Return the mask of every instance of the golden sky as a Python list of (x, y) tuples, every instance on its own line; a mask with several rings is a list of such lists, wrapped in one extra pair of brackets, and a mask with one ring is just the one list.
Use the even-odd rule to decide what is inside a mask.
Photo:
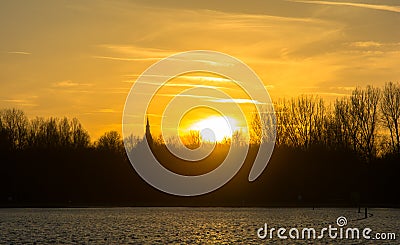
[(329, 99), (348, 94), (354, 87), (369, 84), (380, 86), (389, 81), (400, 81), (400, 2), (387, 0), (375, 1), (263, 1), (155, 1), (0, 1), (0, 108), (14, 107), (23, 109), (29, 116), (66, 116), (79, 118), (94, 140), (106, 131), (114, 129), (121, 131), (122, 112), (126, 97), (133, 82), (147, 67), (160, 59), (177, 52), (202, 49), (223, 52), (244, 61), (259, 75), (273, 98), (287, 97), (312, 93)]

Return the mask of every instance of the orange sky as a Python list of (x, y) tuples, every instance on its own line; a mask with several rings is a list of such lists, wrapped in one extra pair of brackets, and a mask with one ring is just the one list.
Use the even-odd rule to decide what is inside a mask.
[[(329, 99), (348, 94), (353, 87), (369, 84), (380, 86), (389, 81), (400, 81), (400, 9), (398, 1), (354, 1), (350, 2), (330, 1), (244, 1), (240, 3), (233, 1), (198, 1), (194, 3), (175, 1), (86, 1), (82, 2), (62, 1), (1, 1), (0, 13), (0, 108), (18, 107), (22, 109), (30, 116), (65, 116), (78, 117), (95, 140), (105, 131), (113, 129), (120, 131), (123, 106), (132, 83), (148, 66), (160, 59), (177, 52), (202, 49), (220, 51), (238, 58), (248, 64), (261, 78), (273, 98), (292, 96), (307, 93), (317, 94)], [(177, 91), (163, 91), (171, 94)]]
[[(212, 117), (219, 117), (223, 116), (234, 119), (236, 123), (236, 127), (232, 131), (236, 130), (246, 132), (246, 121), (240, 120), (240, 115), (236, 115), (236, 110), (232, 107), (232, 103), (237, 103), (243, 112), (246, 120), (251, 121), (253, 114), (256, 109), (251, 99), (238, 84), (227, 78), (210, 73), (202, 72), (193, 72), (180, 76), (176, 77), (170, 80), (155, 94), (148, 107), (148, 116), (151, 123), (153, 135), (161, 134), (162, 119), (164, 119), (164, 123), (163, 127), (166, 133), (177, 127), (181, 133), (186, 133), (190, 130), (196, 130), (192, 126), (196, 125), (199, 119), (206, 119)], [(197, 106), (193, 107), (187, 108), (188, 104), (193, 104)], [(225, 99), (229, 97), (233, 99)], [(183, 109), (185, 104), (186, 109)]]

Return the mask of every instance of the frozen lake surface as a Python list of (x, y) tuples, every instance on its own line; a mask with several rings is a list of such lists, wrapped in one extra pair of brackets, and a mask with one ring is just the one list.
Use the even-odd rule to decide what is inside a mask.
[[(400, 209), (369, 209), (370, 217), (362, 220), (364, 214), (358, 214), (356, 209), (326, 208), (320, 208), (313, 210), (309, 208), (184, 208), (174, 207), (142, 208), (91, 208), (33, 209), (0, 209), (0, 244), (94, 244), (191, 244), (195, 243), (204, 244), (263, 244), (267, 243), (278, 244), (400, 244)], [(377, 232), (384, 233), (395, 233), (397, 239), (383, 241), (359, 239), (332, 239), (327, 236), (321, 239), (291, 239), (283, 240), (278, 238), (275, 233), (272, 239), (268, 238), (261, 240), (257, 235), (257, 230), (267, 223), (269, 228), (296, 228), (300, 230), (304, 227), (315, 228), (319, 233), (322, 228), (330, 226), (339, 228), (335, 220), (341, 216), (347, 217), (348, 224), (342, 227), (355, 227), (361, 230), (366, 227), (372, 229), (371, 236)]]

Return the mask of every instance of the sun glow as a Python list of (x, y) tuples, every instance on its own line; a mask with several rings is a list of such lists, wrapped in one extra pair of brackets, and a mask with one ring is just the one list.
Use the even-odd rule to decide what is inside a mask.
[(226, 138), (231, 138), (234, 131), (237, 130), (236, 120), (230, 117), (216, 116), (211, 116), (201, 120), (195, 123), (189, 127), (189, 130), (199, 131), (202, 140), (206, 142), (219, 142)]

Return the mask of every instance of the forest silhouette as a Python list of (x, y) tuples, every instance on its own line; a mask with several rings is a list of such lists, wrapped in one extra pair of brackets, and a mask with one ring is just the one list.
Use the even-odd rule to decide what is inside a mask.
[[(153, 188), (141, 179), (130, 164), (124, 146), (124, 142), (128, 151), (145, 142), (144, 138), (132, 135), (123, 139), (117, 131), (106, 132), (97, 141), (92, 142), (88, 133), (76, 118), (28, 118), (23, 111), (16, 109), (4, 109), (0, 111), (0, 207), (38, 206), (264, 206), (356, 206), (360, 205), (394, 207), (400, 207), (400, 193), (397, 182), (400, 168), (400, 84), (391, 82), (380, 88), (370, 86), (354, 89), (349, 96), (339, 98), (329, 105), (321, 98), (311, 95), (304, 95), (294, 98), (274, 101), (275, 118), (267, 110), (254, 117), (250, 127), (250, 147), (245, 163), (237, 175), (223, 187), (211, 193), (195, 197), (181, 197), (165, 194)], [(151, 134), (151, 149), (158, 160), (169, 170), (186, 175), (197, 175), (212, 171), (222, 162), (232, 144), (241, 144), (241, 133), (236, 131), (232, 138), (217, 143), (211, 154), (201, 161), (190, 163), (174, 156), (169, 152), (163, 139)], [(275, 139), (272, 128), (261, 129), (261, 125), (271, 126), (276, 125), (275, 149), (268, 165), (261, 176), (255, 182), (248, 182), (248, 175), (260, 145)], [(187, 147), (194, 149), (201, 143), (200, 133), (192, 132), (185, 139)], [(270, 123), (260, 124), (260, 120)]]

